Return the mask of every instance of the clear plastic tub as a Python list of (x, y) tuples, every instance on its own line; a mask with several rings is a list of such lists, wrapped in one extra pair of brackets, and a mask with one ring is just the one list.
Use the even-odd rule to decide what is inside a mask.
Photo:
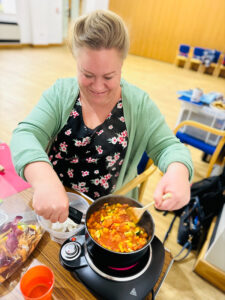
[[(181, 109), (176, 125), (180, 123), (185, 120), (192, 120), (209, 126), (221, 130), (225, 130), (225, 111), (217, 109), (215, 107), (204, 105), (197, 105), (194, 103), (182, 101)], [(189, 126), (183, 126), (179, 131), (201, 140), (208, 144), (216, 147), (218, 143), (221, 138), (220, 136), (210, 133), (200, 129)]]
[[(78, 234), (83, 228), (84, 230), (84, 224), (77, 224), (77, 226), (71, 230), (67, 232), (63, 232), (57, 231), (52, 229), (52, 223), (48, 220), (47, 220), (40, 216), (38, 216), (38, 220), (41, 226), (47, 231), (48, 231), (52, 240), (60, 244), (61, 244), (67, 239), (73, 235)], [(68, 192), (67, 194), (70, 202), (70, 206), (74, 207), (75, 208), (84, 213), (86, 213), (87, 210), (89, 206), (88, 202), (82, 197), (79, 195), (74, 193), (70, 193)], [(66, 223), (61, 223), (64, 224)]]

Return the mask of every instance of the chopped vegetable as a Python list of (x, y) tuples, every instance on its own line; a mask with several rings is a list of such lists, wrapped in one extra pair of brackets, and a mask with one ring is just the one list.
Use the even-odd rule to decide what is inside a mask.
[(118, 203), (110, 205), (106, 202), (103, 207), (99, 210), (93, 213), (90, 217), (87, 222), (87, 226), (90, 233), (93, 239), (97, 242), (103, 247), (110, 250), (118, 252), (131, 252), (142, 248), (147, 242), (147, 238), (148, 236), (144, 228), (142, 228), (134, 223), (131, 218), (127, 213), (128, 204), (124, 204)]
[(8, 234), (8, 237), (6, 241), (6, 246), (9, 252), (10, 251), (12, 254), (15, 251), (18, 245), (18, 242), (16, 234), (13, 232), (12, 232)]
[(79, 226), (78, 224), (77, 224), (69, 218), (67, 218), (67, 220), (63, 223), (58, 222), (54, 223), (51, 223), (51, 229), (58, 232), (69, 232), (73, 230)]
[(14, 271), (18, 267), (23, 263), (33, 250), (42, 236), (43, 232), (36, 220), (30, 224), (27, 224), (20, 221), (24, 218), (21, 216), (16, 216), (12, 222), (6, 223), (0, 227), (0, 283), (9, 277)]

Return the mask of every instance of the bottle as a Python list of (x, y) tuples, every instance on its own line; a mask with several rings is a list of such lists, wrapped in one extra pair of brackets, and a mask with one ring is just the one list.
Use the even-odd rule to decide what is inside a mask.
[(198, 88), (195, 88), (192, 93), (191, 100), (191, 102), (200, 102), (200, 99), (203, 94), (203, 93), (202, 89)]

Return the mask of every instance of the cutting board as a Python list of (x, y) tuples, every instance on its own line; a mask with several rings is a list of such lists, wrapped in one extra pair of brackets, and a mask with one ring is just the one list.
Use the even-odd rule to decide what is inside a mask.
[(22, 191), (30, 187), (30, 185), (20, 177), (19, 176), (16, 172), (14, 166), (12, 162), (11, 154), (9, 146), (5, 143), (0, 143), (0, 165), (4, 166), (4, 171), (0, 171), (0, 198), (5, 198)]

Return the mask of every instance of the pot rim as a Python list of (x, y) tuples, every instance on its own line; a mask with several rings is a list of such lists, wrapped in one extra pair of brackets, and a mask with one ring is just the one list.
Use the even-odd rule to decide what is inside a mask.
[(103, 196), (94, 201), (88, 208), (85, 218), (85, 228), (88, 233), (89, 236), (93, 242), (103, 250), (107, 251), (113, 254), (122, 255), (129, 255), (136, 254), (143, 251), (145, 249), (150, 245), (154, 237), (155, 230), (155, 226), (153, 218), (151, 214), (147, 211), (145, 212), (149, 215), (152, 225), (152, 235), (148, 242), (141, 248), (137, 250), (130, 252), (118, 252), (111, 250), (108, 249), (102, 246), (94, 239), (92, 237), (88, 229), (87, 224), (87, 217), (88, 213), (92, 206), (93, 206), (97, 203), (109, 198), (117, 198), (119, 197), (125, 199), (131, 200), (139, 206), (136, 207), (143, 207), (143, 205), (138, 201), (132, 198), (121, 195), (105, 195), (107, 196)]

